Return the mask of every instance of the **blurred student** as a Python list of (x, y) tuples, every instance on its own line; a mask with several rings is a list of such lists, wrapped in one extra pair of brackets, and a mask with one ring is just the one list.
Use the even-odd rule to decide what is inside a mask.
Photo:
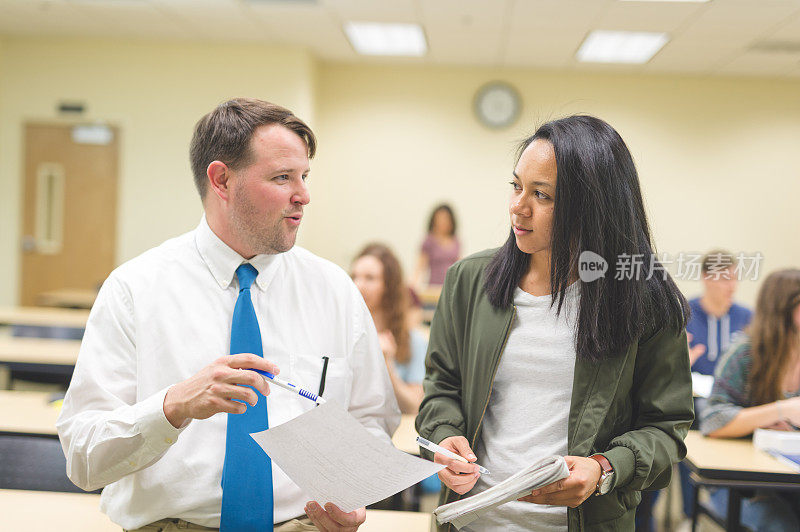
[[(746, 339), (735, 346), (723, 356), (716, 368), (714, 385), (707, 406), (701, 415), (701, 429), (704, 434), (719, 438), (738, 438), (752, 434), (756, 428), (791, 430), (800, 425), (800, 269), (787, 269), (774, 272), (765, 280), (759, 292), (754, 316)], [(754, 531), (779, 531), (800, 530), (800, 496), (791, 492), (758, 491), (755, 496), (742, 500), (741, 523)], [(717, 512), (723, 516), (727, 513), (728, 490), (712, 490), (711, 502)]]
[[(692, 371), (705, 375), (713, 375), (719, 357), (743, 335), (743, 330), (750, 322), (753, 314), (749, 309), (734, 302), (734, 297), (738, 284), (735, 260), (730, 252), (720, 249), (711, 251), (702, 258), (701, 269), (703, 288), (703, 295), (690, 300), (691, 316), (686, 328), (690, 346), (689, 353)], [(689, 468), (680, 462), (679, 470), (683, 511), (685, 519), (691, 517), (695, 486), (689, 481)], [(695, 400), (695, 413), (698, 420), (707, 400), (698, 396)], [(656, 498), (655, 493), (648, 504), (653, 506)], [(639, 508), (645, 510), (645, 503)]]
[(693, 371), (706, 375), (713, 375), (718, 358), (728, 347), (734, 343), (737, 336), (750, 322), (753, 314), (750, 310), (733, 302), (738, 283), (735, 268), (734, 258), (731, 253), (723, 250), (714, 250), (704, 256), (701, 267), (703, 287), (703, 295), (690, 300), (691, 317), (686, 329), (690, 339), (690, 359)]
[[(440, 289), (444, 282), (446, 270), (460, 258), (461, 251), (460, 242), (456, 235), (457, 224), (453, 210), (448, 204), (440, 204), (433, 210), (429, 220), (428, 231), (420, 252), (411, 284), (414, 288), (419, 290), (426, 286), (435, 289)], [(427, 276), (427, 283), (422, 282)]]
[(410, 329), (407, 314), (409, 307), (408, 289), (403, 280), (402, 268), (397, 258), (387, 246), (377, 243), (367, 245), (355, 258), (351, 267), (351, 277), (363, 296), (375, 324), (389, 374), (400, 409), (405, 414), (416, 414), (423, 396), (422, 383), (425, 373), (424, 365), (427, 346), (427, 340), (418, 330)]

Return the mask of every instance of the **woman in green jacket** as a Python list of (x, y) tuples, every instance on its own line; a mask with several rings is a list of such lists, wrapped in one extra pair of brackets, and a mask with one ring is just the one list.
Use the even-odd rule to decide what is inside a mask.
[(570, 470), (569, 477), (497, 508), (469, 526), (469, 530), (521, 530), (574, 531), (632, 530), (641, 490), (661, 489), (669, 484), (672, 465), (685, 456), (684, 438), (693, 419), (691, 384), (685, 326), (689, 311), (686, 301), (655, 255), (634, 163), (624, 141), (610, 125), (592, 116), (573, 116), (547, 123), (521, 144), (511, 182), (510, 235), (503, 247), (479, 253), (456, 263), (448, 272), (431, 328), (424, 386), (425, 395), (416, 422), (419, 435), (487, 468), (492, 474), (481, 476), (475, 464), (466, 464), (435, 454), (432, 459), (448, 466), (439, 475), (445, 485), (440, 502), (444, 503), (488, 489), (517, 471), (549, 455), (564, 455)]

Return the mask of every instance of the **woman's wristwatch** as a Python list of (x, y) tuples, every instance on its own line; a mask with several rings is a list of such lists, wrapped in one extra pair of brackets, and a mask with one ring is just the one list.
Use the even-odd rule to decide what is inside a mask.
[(596, 460), (601, 467), (601, 475), (598, 481), (594, 495), (596, 496), (605, 495), (610, 491), (614, 476), (614, 471), (608, 459), (601, 454), (594, 454), (588, 458)]

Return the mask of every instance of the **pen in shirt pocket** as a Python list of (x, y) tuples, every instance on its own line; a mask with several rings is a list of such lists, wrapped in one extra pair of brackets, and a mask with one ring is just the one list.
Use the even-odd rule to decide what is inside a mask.
[(326, 382), (326, 374), (329, 360), (329, 356), (322, 356), (323, 364), (321, 376), (317, 395), (321, 397), (324, 391)]

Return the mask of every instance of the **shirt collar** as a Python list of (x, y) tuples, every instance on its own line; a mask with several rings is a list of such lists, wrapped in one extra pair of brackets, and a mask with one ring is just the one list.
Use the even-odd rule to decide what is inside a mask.
[(204, 214), (195, 232), (196, 246), (201, 257), (208, 267), (213, 276), (222, 289), (227, 289), (233, 282), (236, 270), (242, 263), (250, 263), (259, 273), (255, 282), (261, 290), (265, 290), (278, 267), (280, 254), (269, 255), (265, 254), (257, 255), (248, 260), (245, 259), (221, 240), (210, 228)]

